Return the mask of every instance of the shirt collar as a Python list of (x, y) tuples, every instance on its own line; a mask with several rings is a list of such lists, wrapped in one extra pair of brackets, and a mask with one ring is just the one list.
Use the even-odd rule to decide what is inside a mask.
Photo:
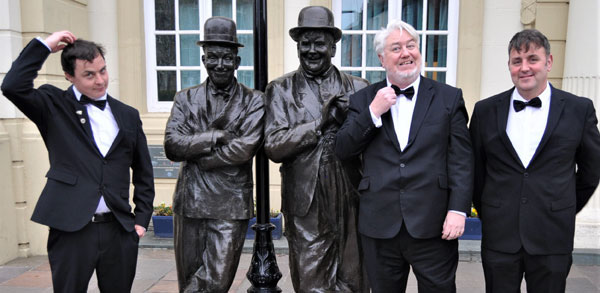
[[(417, 97), (419, 87), (421, 78), (420, 74), (417, 79), (412, 83), (408, 86), (404, 88), (401, 88), (401, 90), (404, 90), (412, 86), (414, 88), (414, 92), (413, 99)], [(388, 78), (386, 77), (387, 86), (389, 87), (392, 85)]]
[[(539, 95), (538, 96), (542, 103), (542, 107), (544, 107), (549, 106), (551, 93), (551, 88), (549, 82), (545, 82), (547, 83), (546, 87), (543, 92)], [(528, 102), (526, 99), (521, 96), (516, 87), (513, 91), (511, 99), (511, 109), (512, 107), (512, 101), (519, 101)]]
[[(81, 99), (82, 94), (73, 84), (72, 88), (75, 96), (77, 100), (78, 101), (82, 100)], [(107, 98), (107, 94), (105, 91), (105, 94), (99, 98), (94, 100), (106, 100)]]

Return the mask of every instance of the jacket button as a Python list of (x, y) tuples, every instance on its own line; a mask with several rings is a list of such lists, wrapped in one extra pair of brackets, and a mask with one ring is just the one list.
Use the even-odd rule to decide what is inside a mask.
[(106, 165), (107, 164), (107, 160), (103, 160), (103, 164)]
[(526, 197), (522, 197), (521, 199), (521, 203), (524, 204), (525, 204), (529, 201), (528, 200)]
[(404, 162), (403, 164), (402, 162), (400, 165), (401, 168), (404, 168), (405, 166)]
[(525, 178), (529, 177), (529, 174), (527, 172), (523, 174), (525, 176), (523, 177), (527, 177)]

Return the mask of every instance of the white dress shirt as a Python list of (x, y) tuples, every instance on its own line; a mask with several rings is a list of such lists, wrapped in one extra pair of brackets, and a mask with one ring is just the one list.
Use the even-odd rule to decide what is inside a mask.
[[(90, 103), (85, 105), (88, 114), (89, 122), (90, 123), (94, 140), (101, 154), (105, 157), (119, 131), (119, 128), (117, 124), (108, 102), (107, 101), (106, 106), (103, 111)], [(102, 195), (95, 213), (105, 213), (110, 211), (105, 202)], [(76, 99), (79, 101), (82, 95), (75, 86), (72, 86)], [(106, 94), (97, 100), (106, 100), (108, 94)]]
[(540, 142), (545, 131), (549, 113), (551, 94), (551, 89), (548, 83), (546, 89), (538, 96), (542, 103), (541, 107), (537, 108), (529, 106), (518, 112), (514, 111), (513, 100), (528, 102), (518, 92), (516, 88), (513, 92), (510, 104), (510, 108), (508, 114), (506, 132), (510, 140), (524, 167), (527, 168)]
[[(420, 83), (420, 75), (412, 84), (405, 88), (400, 89), (404, 90), (412, 86), (414, 89), (414, 94), (412, 99), (408, 99), (402, 94), (397, 97), (396, 103), (390, 109), (394, 126), (394, 128), (401, 150), (403, 151), (408, 142), (409, 135), (414, 109), (418, 95), (418, 90)], [(382, 122), (381, 117), (376, 117), (370, 108), (369, 108), (373, 122), (377, 128), (382, 127)], [(389, 88), (392, 84), (387, 79), (387, 85)]]

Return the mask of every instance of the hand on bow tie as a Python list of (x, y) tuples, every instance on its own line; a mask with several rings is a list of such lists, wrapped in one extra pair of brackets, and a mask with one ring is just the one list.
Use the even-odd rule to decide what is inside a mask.
[(392, 89), (394, 89), (396, 95), (398, 96), (402, 94), (408, 99), (411, 100), (414, 95), (415, 92), (414, 87), (411, 86), (404, 90), (401, 90), (398, 86), (394, 85), (391, 85)]
[(540, 108), (542, 105), (542, 103), (538, 96), (526, 102), (515, 100), (513, 102), (513, 106), (516, 112), (518, 112), (522, 110), (526, 107), (529, 106), (537, 108)]
[(101, 110), (104, 110), (106, 106), (106, 100), (95, 100), (91, 99), (85, 95), (82, 95), (79, 101), (80, 104), (82, 105), (91, 104), (97, 107)]
[(393, 88), (391, 87), (384, 87), (378, 90), (376, 95), (371, 103), (369, 107), (373, 113), (376, 117), (380, 117), (390, 109), (396, 103), (397, 97)]

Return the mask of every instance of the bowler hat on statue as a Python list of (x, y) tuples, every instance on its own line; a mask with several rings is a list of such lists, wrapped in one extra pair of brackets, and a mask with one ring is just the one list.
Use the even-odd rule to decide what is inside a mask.
[(330, 32), (334, 38), (335, 43), (341, 39), (342, 31), (338, 28), (334, 26), (334, 20), (333, 13), (328, 8), (320, 6), (309, 6), (302, 9), (299, 14), (297, 27), (290, 29), (289, 33), (293, 40), (297, 41), (304, 30), (322, 30)]
[(244, 47), (244, 44), (238, 43), (236, 26), (235, 22), (231, 19), (225, 17), (215, 16), (207, 19), (204, 25), (204, 40), (200, 41), (197, 41), (197, 45), (202, 46), (214, 44), (219, 45), (224, 45), (236, 47)]

